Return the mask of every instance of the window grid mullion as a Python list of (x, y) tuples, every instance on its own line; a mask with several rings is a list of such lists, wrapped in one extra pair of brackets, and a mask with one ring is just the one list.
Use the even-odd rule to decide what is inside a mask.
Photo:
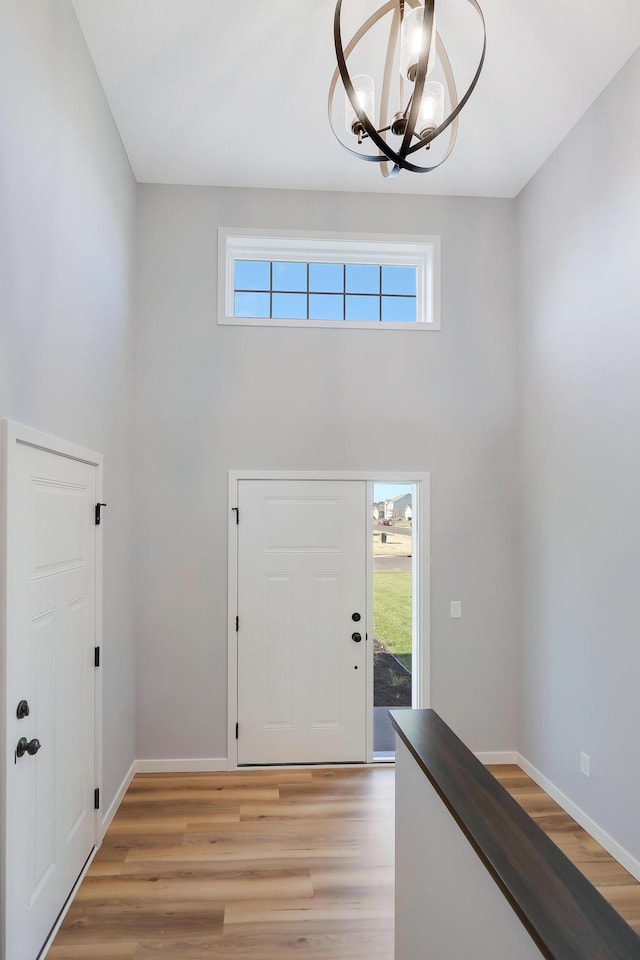
[(345, 322), (346, 320), (346, 265), (344, 262), (342, 265), (342, 321)]
[[(258, 293), (267, 294), (271, 292), (276, 294), (283, 293), (289, 293), (293, 294), (298, 293), (302, 294), (304, 291), (292, 291), (275, 289), (271, 291), (269, 289), (255, 288), (248, 288), (236, 287), (233, 292), (240, 293)], [(409, 294), (398, 294), (386, 293), (383, 297), (391, 299), (409, 299), (416, 300), (416, 296)], [(326, 291), (309, 291), (313, 294), (341, 296), (342, 294), (338, 292)], [(379, 294), (363, 292), (353, 295), (375, 298), (379, 297)]]
[(270, 312), (270, 318), (273, 319), (273, 261), (269, 261), (270, 274), (269, 277), (269, 290)]

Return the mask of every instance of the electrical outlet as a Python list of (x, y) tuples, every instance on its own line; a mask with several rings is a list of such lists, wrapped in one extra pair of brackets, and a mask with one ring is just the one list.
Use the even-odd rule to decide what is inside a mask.
[(450, 610), (450, 618), (461, 618), (462, 614), (461, 601), (451, 601)]
[(580, 772), (586, 777), (590, 779), (591, 777), (591, 757), (581, 750), (580, 755)]

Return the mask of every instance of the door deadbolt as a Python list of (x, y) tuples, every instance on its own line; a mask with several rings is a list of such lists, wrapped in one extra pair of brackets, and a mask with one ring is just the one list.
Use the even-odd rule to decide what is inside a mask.
[(23, 699), (19, 701), (17, 708), (16, 713), (18, 719), (23, 719), (29, 716), (30, 711), (28, 701)]
[(352, 615), (352, 620), (355, 622), (359, 622), (361, 618), (361, 616), (358, 612), (354, 612)]

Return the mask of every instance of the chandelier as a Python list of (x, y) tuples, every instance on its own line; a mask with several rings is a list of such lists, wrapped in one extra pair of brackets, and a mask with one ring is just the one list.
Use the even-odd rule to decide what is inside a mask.
[[(464, 95), (458, 98), (455, 80), (448, 54), (436, 26), (435, 0), (387, 0), (364, 22), (345, 46), (342, 35), (342, 0), (337, 0), (334, 17), (334, 39), (337, 64), (329, 89), (329, 120), (335, 136), (347, 151), (358, 158), (379, 164), (384, 177), (394, 176), (402, 169), (414, 172), (429, 172), (436, 169), (450, 156), (456, 141), (459, 114), (469, 99), (477, 83), (484, 63), (486, 48), (486, 34), (484, 16), (477, 0), (466, 0), (479, 15), (482, 27), (482, 47), (477, 69)], [(376, 119), (376, 97), (374, 80), (367, 74), (350, 75), (348, 60), (374, 26), (387, 15), (390, 21), (381, 92), (379, 113)], [(444, 155), (430, 165), (423, 165), (416, 152), (426, 149), (447, 130), (450, 135)], [(339, 80), (344, 90), (345, 125), (347, 137), (339, 134), (335, 99)], [(394, 113), (390, 113), (392, 88), (397, 90)]]

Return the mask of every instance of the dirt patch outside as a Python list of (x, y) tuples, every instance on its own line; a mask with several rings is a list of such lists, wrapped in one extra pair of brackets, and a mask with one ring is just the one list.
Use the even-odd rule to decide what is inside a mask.
[(411, 676), (409, 672), (384, 646), (378, 639), (374, 637), (374, 706), (393, 707), (411, 706)]

